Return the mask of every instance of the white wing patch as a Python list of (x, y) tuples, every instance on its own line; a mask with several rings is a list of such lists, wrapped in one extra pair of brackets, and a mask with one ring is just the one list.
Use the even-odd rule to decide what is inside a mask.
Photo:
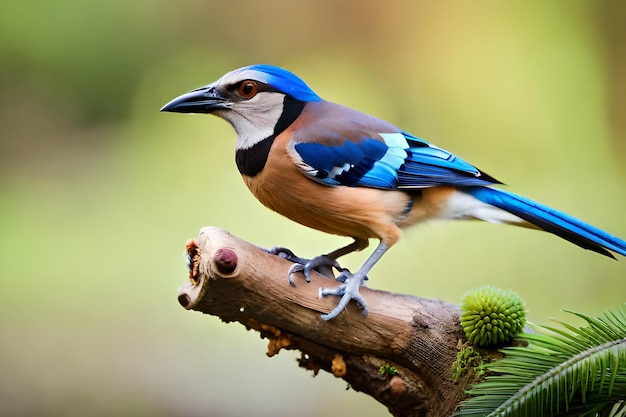
[(405, 137), (402, 133), (379, 133), (388, 147), (388, 149), (384, 156), (380, 159), (379, 163), (382, 163), (396, 170), (401, 167), (407, 157), (407, 151), (409, 145)]
[(340, 167), (338, 166), (334, 166), (331, 170), (328, 175), (328, 178), (333, 179), (345, 172), (346, 172), (352, 168), (353, 166), (348, 163), (345, 163), (344, 165)]
[(405, 149), (409, 148), (408, 142), (406, 140), (405, 136), (401, 133), (379, 133), (379, 136), (381, 136), (387, 145), (391, 148), (396, 148)]

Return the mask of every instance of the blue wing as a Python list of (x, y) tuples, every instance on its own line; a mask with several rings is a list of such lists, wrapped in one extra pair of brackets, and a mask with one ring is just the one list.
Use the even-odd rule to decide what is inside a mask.
[(331, 186), (358, 186), (388, 189), (405, 189), (431, 187), (441, 185), (467, 186), (486, 185), (499, 182), (468, 163), (446, 151), (436, 147), (421, 139), (403, 132), (378, 134), (379, 138), (364, 138), (357, 141), (345, 140), (339, 144), (324, 144), (316, 142), (302, 142), (293, 144), (293, 149), (297, 155), (298, 165), (305, 174), (318, 181)]

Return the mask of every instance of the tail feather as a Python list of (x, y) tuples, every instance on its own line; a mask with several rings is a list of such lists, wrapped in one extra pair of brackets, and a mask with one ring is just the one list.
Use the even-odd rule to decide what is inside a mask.
[(626, 256), (626, 241), (601, 230), (569, 215), (558, 211), (528, 199), (512, 193), (488, 187), (464, 187), (460, 189), (471, 195), (482, 202), (502, 209), (544, 230), (554, 234), (585, 249), (591, 250), (611, 258), (615, 258), (609, 250)]

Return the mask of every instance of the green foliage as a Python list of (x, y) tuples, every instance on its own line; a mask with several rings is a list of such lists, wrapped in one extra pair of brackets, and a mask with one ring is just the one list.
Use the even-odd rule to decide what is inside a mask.
[(469, 346), (458, 352), (456, 361), (453, 363), (452, 368), (453, 378), (458, 379), (470, 371), (474, 372), (476, 377), (481, 377), (485, 374), (484, 367), (484, 360), (479, 351), (470, 346)]
[(469, 291), (462, 297), (462, 306), (461, 325), (466, 336), (470, 343), (475, 346), (487, 346), (502, 345), (511, 341), (516, 335), (522, 331), (526, 323), (524, 303), (518, 295), (510, 290), (505, 290), (490, 286), (484, 286)]
[(536, 416), (626, 416), (626, 303), (614, 310), (609, 310), (597, 318), (570, 312), (586, 321), (586, 326), (578, 328), (566, 323), (559, 322), (566, 330), (550, 327), (537, 327), (538, 334), (525, 334), (520, 336), (529, 342), (527, 347), (508, 347), (501, 351), (507, 355), (504, 359), (485, 365), (487, 372), (496, 374), (487, 377), (485, 381), (474, 386), (468, 393), (475, 396), (464, 403), (459, 411), (458, 416), (494, 417), (517, 416), (531, 417)]
[(381, 366), (379, 370), (379, 373), (383, 376), (385, 376), (390, 377), (395, 375), (398, 373), (397, 368), (388, 364), (384, 364), (386, 365)]

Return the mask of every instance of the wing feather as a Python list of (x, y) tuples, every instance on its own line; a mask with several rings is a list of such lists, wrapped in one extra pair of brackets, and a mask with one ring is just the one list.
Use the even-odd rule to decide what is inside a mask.
[[(464, 186), (489, 185), (500, 182), (460, 158), (419, 138), (402, 131), (387, 123), (363, 114), (327, 102), (319, 105), (311, 112), (323, 113), (324, 117), (311, 117), (307, 124), (303, 122), (291, 140), (288, 151), (294, 162), (305, 175), (314, 180), (330, 186), (358, 186), (385, 189), (416, 189), (443, 185)], [(335, 126), (342, 126), (341, 131)]]

